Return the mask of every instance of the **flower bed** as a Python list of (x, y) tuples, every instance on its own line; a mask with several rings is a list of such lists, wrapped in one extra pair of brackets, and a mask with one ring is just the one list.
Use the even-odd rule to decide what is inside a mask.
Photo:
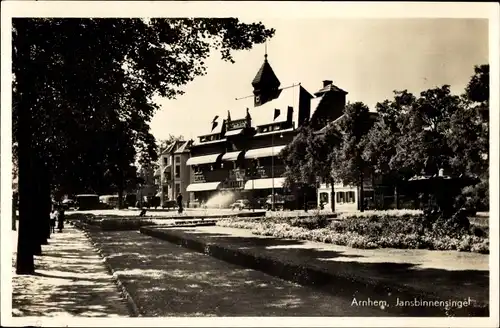
[(285, 238), (309, 240), (365, 249), (382, 248), (448, 250), (468, 251), (489, 254), (489, 242), (487, 229), (473, 225), (469, 231), (460, 234), (448, 235), (444, 229), (430, 230), (423, 226), (423, 221), (420, 213), (415, 212), (399, 213), (401, 215), (390, 215), (385, 211), (375, 213), (344, 215), (338, 220), (332, 220), (319, 216), (308, 218), (297, 218), (293, 219), (275, 218), (256, 220), (238, 220), (224, 219), (218, 221), (216, 225), (236, 228), (251, 229), (253, 234)]
[(72, 214), (68, 216), (69, 220), (79, 223), (78, 225), (81, 226), (81, 224), (92, 227), (97, 228), (103, 231), (118, 231), (135, 230), (139, 230), (143, 226), (151, 225), (155, 225), (155, 222), (148, 218), (130, 217), (114, 217), (110, 218), (106, 217), (98, 217), (94, 215), (90, 214)]

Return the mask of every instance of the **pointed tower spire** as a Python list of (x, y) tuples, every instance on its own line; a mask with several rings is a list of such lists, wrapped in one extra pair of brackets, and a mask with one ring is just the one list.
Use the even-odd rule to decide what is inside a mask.
[(265, 62), (267, 62), (267, 56), (268, 58), (267, 49), (267, 39), (265, 42), (265, 52), (264, 59), (265, 57)]
[(274, 99), (277, 94), (280, 84), (280, 82), (268, 61), (267, 42), (265, 42), (265, 49), (264, 62), (260, 68), (252, 82), (252, 85), (254, 89), (253, 93), (255, 97), (255, 106), (260, 105), (270, 100)]

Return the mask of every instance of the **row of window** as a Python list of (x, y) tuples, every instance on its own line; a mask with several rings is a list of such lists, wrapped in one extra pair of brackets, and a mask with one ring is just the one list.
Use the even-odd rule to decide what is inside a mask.
[[(171, 157), (167, 156), (163, 158), (164, 162), (165, 167), (166, 166), (170, 164), (170, 158)], [(175, 164), (180, 163), (180, 156), (175, 156)]]
[[(349, 191), (347, 192), (335, 192), (336, 199), (336, 203), (342, 204), (345, 203), (355, 203), (355, 192), (353, 191)], [(320, 193), (320, 202), (326, 203), (330, 202), (328, 198), (329, 194), (325, 192), (321, 192), (323, 193)]]

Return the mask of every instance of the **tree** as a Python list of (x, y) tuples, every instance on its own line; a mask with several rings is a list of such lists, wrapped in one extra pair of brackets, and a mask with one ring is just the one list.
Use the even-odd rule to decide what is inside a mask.
[(383, 102), (377, 103), (376, 108), (378, 115), (377, 119), (373, 126), (367, 134), (365, 148), (363, 154), (363, 158), (369, 165), (372, 170), (372, 176), (377, 176), (379, 181), (383, 184), (394, 188), (394, 192), (396, 208), (399, 208), (399, 191), (398, 186), (401, 182), (415, 174), (412, 165), (404, 166), (399, 162), (398, 145), (401, 139), (405, 137), (402, 127), (403, 128), (407, 121), (407, 117), (415, 101), (415, 97), (406, 90), (401, 91), (394, 91), (394, 99), (390, 101), (386, 100)]
[[(219, 49), (223, 60), (232, 61), (231, 51), (251, 49), (254, 44), (264, 42), (273, 35), (274, 30), (265, 28), (261, 23), (244, 24), (234, 18), (218, 19), (26, 19), (15, 18), (13, 22), (13, 119), (14, 141), (18, 144), (20, 219), (17, 267), (18, 274), (30, 274), (34, 272), (33, 256), (39, 245), (39, 225), (46, 221), (37, 219), (40, 214), (48, 218), (48, 211), (37, 199), (47, 199), (54, 191), (96, 190), (108, 178), (121, 186), (123, 168), (139, 154), (142, 162), (154, 161), (157, 155), (155, 140), (149, 129), (149, 123), (158, 106), (152, 100), (154, 96), (173, 98), (183, 93), (179, 87), (206, 73), (205, 60), (213, 49)], [(135, 153), (127, 150), (122, 156), (110, 151), (112, 144), (124, 147), (123, 141), (134, 145)], [(117, 133), (117, 125), (121, 126), (123, 133)], [(41, 179), (50, 173), (50, 179)], [(36, 212), (43, 207), (45, 213)]]
[(474, 186), (469, 186), (464, 189), (462, 194), (465, 199), (467, 207), (484, 210), (489, 209), (489, 89), (489, 65), (481, 65), (474, 68), (475, 73), (472, 77), (466, 88), (464, 93), (461, 97), (462, 105), (462, 110), (458, 111), (451, 116), (450, 121), (450, 129), (448, 135), (448, 142), (453, 154), (450, 161), (451, 167), (454, 173), (478, 177), (481, 181)]
[[(310, 152), (311, 147), (308, 145), (315, 140), (312, 128), (308, 125), (304, 125), (298, 129), (298, 133), (290, 143), (281, 151), (280, 155), (283, 159), (285, 166), (285, 171), (284, 175), (285, 179), (285, 187), (292, 189), (294, 189), (298, 187), (302, 189), (305, 197), (305, 190), (312, 187), (316, 187), (316, 173), (314, 170), (314, 164), (315, 164)], [(303, 206), (306, 206), (305, 201)]]
[(364, 212), (364, 184), (367, 171), (369, 169), (368, 162), (363, 158), (363, 154), (366, 143), (366, 135), (370, 129), (371, 125), (369, 115), (369, 110), (367, 106), (361, 102), (357, 102), (347, 104), (340, 125), (340, 129), (342, 136), (341, 144), (335, 159), (332, 164), (332, 169), (343, 184), (348, 185), (353, 185), (359, 187), (359, 210)]

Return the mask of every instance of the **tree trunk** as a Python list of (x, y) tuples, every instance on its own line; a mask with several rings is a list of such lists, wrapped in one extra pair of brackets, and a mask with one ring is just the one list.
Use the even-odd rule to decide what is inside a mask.
[(331, 209), (334, 214), (335, 211), (335, 191), (334, 180), (332, 179), (330, 179), (331, 189), (331, 205)]
[(123, 195), (124, 191), (123, 182), (123, 174), (121, 170), (119, 170), (118, 173), (119, 180), (118, 185), (118, 209), (122, 209), (123, 207)]
[(39, 204), (37, 212), (38, 212), (40, 216), (35, 219), (39, 221), (40, 226), (39, 235), (41, 245), (47, 245), (49, 236), (48, 234), (50, 226), (50, 214), (51, 213), (47, 212), (46, 200), (47, 186), (46, 188), (47, 178), (47, 170), (45, 165), (41, 159), (38, 165), (39, 166), (36, 171), (38, 172), (37, 175), (39, 188), (38, 193), (39, 193), (37, 201), (38, 205)]
[(16, 215), (17, 206), (15, 197), (14, 196), (16, 195), (13, 195), (12, 212), (12, 230), (15, 231), (17, 230), (17, 213)]
[(361, 174), (359, 191), (359, 208), (360, 212), (364, 212), (364, 178), (363, 174)]
[(19, 226), (16, 265), (16, 274), (33, 274), (35, 270), (34, 265), (34, 233), (33, 235), (34, 226), (33, 189), (33, 171), (31, 170), (32, 162), (32, 158), (30, 158), (30, 138), (27, 132), (18, 141), (18, 148), (19, 154), (18, 158), (19, 172), (18, 180), (19, 198)]
[[(27, 38), (19, 38), (16, 45), (18, 49), (18, 63), (22, 68), (25, 74), (20, 74), (16, 76), (18, 89), (24, 92), (16, 94), (16, 108), (18, 128), (16, 134), (18, 145), (18, 164), (19, 218), (18, 240), (17, 247), (16, 270), (16, 274), (32, 274), (35, 272), (34, 261), (35, 235), (33, 231), (36, 230), (34, 216), (36, 210), (33, 205), (35, 205), (33, 199), (35, 193), (34, 178), (33, 145), (32, 107), (36, 98), (32, 83), (30, 83), (27, 72), (29, 72), (31, 67), (30, 50), (30, 45)], [(25, 21), (18, 21), (16, 28), (18, 34), (23, 35), (28, 33)]]
[(399, 197), (399, 193), (397, 183), (394, 188), (394, 196), (396, 209), (399, 209), (400, 207)]
[(49, 239), (51, 234), (50, 216), (51, 208), (51, 191), (49, 171), (47, 167), (45, 167), (45, 173), (43, 177), (43, 188), (41, 201), (42, 201), (43, 210), (42, 214), (45, 220), (44, 226), (46, 239)]

